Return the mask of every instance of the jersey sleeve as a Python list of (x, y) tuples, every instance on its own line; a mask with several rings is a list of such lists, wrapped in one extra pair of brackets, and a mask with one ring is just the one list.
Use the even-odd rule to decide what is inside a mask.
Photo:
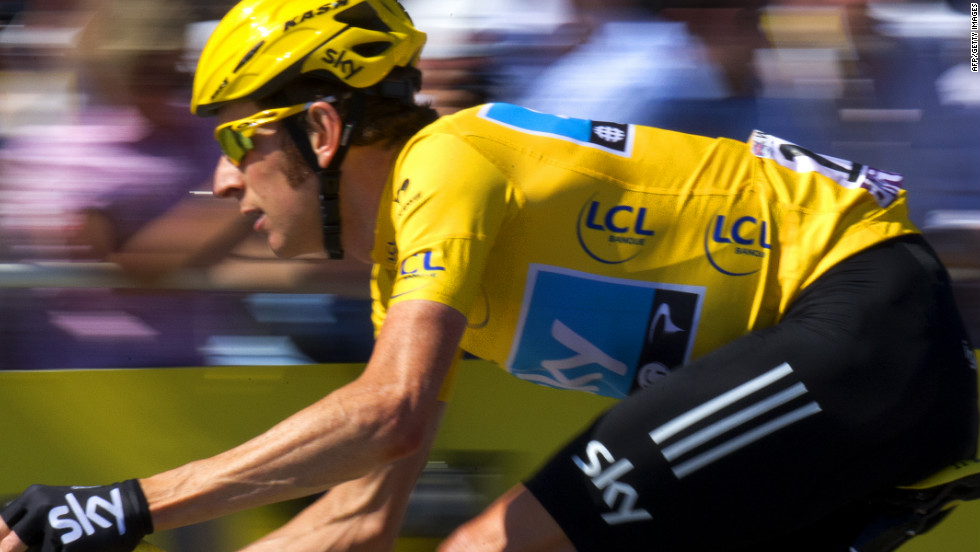
[(389, 264), (389, 289), (385, 309), (398, 302), (410, 299), (424, 299), (442, 303), (468, 316), (486, 269), (486, 258), (498, 232), (507, 219), (516, 193), (495, 165), (469, 145), (463, 138), (450, 134), (425, 135), (409, 145), (396, 166), (390, 205), (382, 205), (393, 234), (385, 245)]

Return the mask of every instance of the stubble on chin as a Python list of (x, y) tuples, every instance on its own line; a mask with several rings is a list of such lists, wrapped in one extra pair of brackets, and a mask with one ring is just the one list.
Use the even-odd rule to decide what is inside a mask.
[(283, 154), (280, 168), (292, 193), (299, 191), (306, 187), (310, 188), (309, 201), (315, 204), (315, 216), (311, 215), (309, 223), (304, 225), (309, 227), (299, 229), (299, 236), (287, 234), (276, 236), (269, 235), (269, 244), (276, 256), (283, 258), (294, 258), (300, 256), (315, 256), (323, 252), (322, 242), (315, 239), (303, 239), (303, 244), (296, 242), (300, 238), (307, 238), (320, 235), (320, 221), (319, 184), (313, 171), (307, 164), (294, 143), (287, 133), (280, 133), (283, 135), (282, 146)]

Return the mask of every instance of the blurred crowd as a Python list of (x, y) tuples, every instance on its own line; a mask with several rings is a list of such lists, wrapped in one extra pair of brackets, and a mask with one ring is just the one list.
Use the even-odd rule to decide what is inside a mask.
[[(206, 195), (218, 151), (211, 137), (212, 122), (191, 116), (187, 107), (195, 59), (215, 22), (234, 2), (227, 0), (0, 0), (0, 369), (355, 361), (365, 359), (371, 341), (366, 269), (345, 261), (276, 261), (238, 215), (237, 206)], [(494, 100), (570, 116), (652, 125), (686, 132), (744, 140), (757, 128), (824, 153), (905, 174), (912, 216), (949, 264), (967, 321), (980, 343), (980, 76), (970, 70), (970, 4), (953, 0), (867, 2), (856, 0), (536, 0), (403, 0), (418, 26), (430, 35), (423, 61), (424, 97), (444, 113)]]

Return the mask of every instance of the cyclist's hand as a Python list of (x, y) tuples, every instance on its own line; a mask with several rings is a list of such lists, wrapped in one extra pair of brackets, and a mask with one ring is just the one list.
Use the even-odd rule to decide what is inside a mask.
[(128, 552), (134, 549), (144, 536), (152, 532), (152, 523), (147, 503), (138, 481), (134, 479), (112, 485), (93, 487), (57, 487), (34, 485), (0, 511), (0, 550), (24, 550), (19, 546), (19, 541), (40, 552)]

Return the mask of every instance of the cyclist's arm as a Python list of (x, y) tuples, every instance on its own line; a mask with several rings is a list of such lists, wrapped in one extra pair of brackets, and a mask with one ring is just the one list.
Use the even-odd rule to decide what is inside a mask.
[[(338, 485), (282, 527), (242, 550), (241, 552), (278, 552), (284, 550), (295, 552), (319, 552), (323, 550), (355, 550), (363, 552), (392, 550), (400, 528), (412, 489), (427, 460), (429, 449), (436, 433), (434, 425), (423, 446), (410, 456), (384, 466), (358, 479)], [(445, 408), (441, 402), (439, 417)]]
[(457, 311), (435, 302), (416, 300), (396, 304), (390, 309), (367, 367), (359, 378), (283, 421), (265, 433), (229, 451), (141, 480), (157, 531), (195, 523), (248, 508), (312, 494), (365, 475), (386, 464), (418, 452), (438, 422), (440, 386), (454, 358), (466, 323), (465, 317)]
[(184, 268), (211, 265), (220, 261), (237, 245), (251, 235), (252, 231), (248, 219), (243, 217), (233, 203), (211, 198), (194, 198), (180, 201), (165, 212), (142, 225), (139, 230), (122, 242), (117, 223), (105, 210), (87, 209), (81, 213), (81, 223), (76, 232), (68, 238), (70, 244), (75, 246), (73, 255), (83, 260), (97, 260), (115, 263), (130, 277), (150, 281)]
[(544, 508), (523, 484), (518, 484), (489, 506), (478, 516), (460, 527), (440, 546), (439, 552), (498, 552), (504, 550), (511, 552), (575, 552), (575, 548), (558, 525)]

